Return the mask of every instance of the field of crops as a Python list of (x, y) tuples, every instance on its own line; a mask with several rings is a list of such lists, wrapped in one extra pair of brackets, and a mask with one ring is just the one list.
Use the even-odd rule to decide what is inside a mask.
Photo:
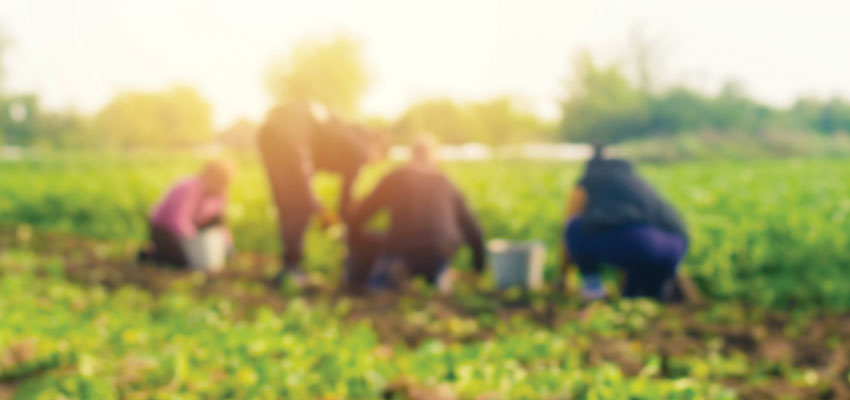
[[(245, 160), (232, 192), (229, 218), (241, 254), (225, 276), (217, 278), (137, 267), (131, 262), (134, 251), (146, 235), (145, 214), (171, 181), (194, 170), (201, 161), (162, 156), (107, 158), (72, 156), (1, 164), (0, 195), (0, 398), (340, 398), (463, 398), (698, 399), (850, 397), (850, 348), (841, 339), (850, 336), (850, 280), (845, 266), (850, 264), (850, 166), (838, 160), (694, 163), (669, 166), (641, 166), (641, 171), (679, 208), (690, 227), (693, 245), (684, 267), (708, 297), (710, 305), (665, 307), (646, 301), (622, 301), (585, 305), (559, 293), (494, 292), (488, 278), (463, 280), (453, 297), (436, 300), (426, 287), (403, 297), (350, 298), (335, 291), (344, 250), (334, 232), (310, 231), (307, 268), (326, 279), (311, 293), (282, 292), (268, 283), (276, 268), (277, 233), (265, 181), (255, 161)], [(446, 170), (466, 193), (489, 238), (540, 239), (551, 249), (547, 275), (552, 278), (564, 197), (580, 172), (578, 165), (504, 161), (446, 165)], [(389, 166), (376, 166), (363, 177), (359, 190), (366, 192)], [(336, 181), (325, 176), (316, 183), (323, 198), (333, 200)]]

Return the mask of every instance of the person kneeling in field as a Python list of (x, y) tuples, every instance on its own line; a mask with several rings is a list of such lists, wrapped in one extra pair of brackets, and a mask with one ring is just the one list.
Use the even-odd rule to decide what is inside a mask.
[(362, 257), (358, 257), (358, 251), (372, 251), (357, 248), (357, 240), (352, 240), (347, 273), (349, 280), (356, 275), (367, 275), (369, 289), (398, 288), (401, 283), (397, 278), (397, 266), (406, 278), (422, 277), (431, 284), (437, 284), (443, 292), (451, 289), (450, 261), (460, 246), (465, 243), (471, 247), (473, 254), (473, 266), (478, 272), (482, 271), (485, 263), (485, 254), (481, 229), (461, 193), (440, 170), (436, 158), (436, 141), (429, 137), (423, 136), (416, 139), (412, 149), (412, 160), (406, 165), (400, 167), (383, 178), (372, 193), (353, 209), (349, 222), (350, 234), (356, 237), (364, 234), (363, 225), (378, 211), (387, 209), (390, 216), (390, 227), (379, 246), (376, 259), (372, 265), (356, 265), (365, 261)]
[(143, 261), (152, 261), (177, 267), (190, 267), (194, 269), (215, 270), (223, 267), (225, 255), (232, 247), (230, 233), (224, 225), (224, 215), (226, 208), (226, 190), (235, 173), (235, 165), (223, 158), (207, 162), (200, 174), (182, 180), (175, 185), (170, 190), (154, 209), (149, 219), (152, 245), (150, 249), (141, 253), (139, 258)]
[(626, 276), (621, 292), (624, 297), (644, 296), (659, 299), (668, 299), (674, 290), (691, 290), (677, 287), (677, 268), (685, 256), (688, 246), (688, 237), (685, 225), (671, 206), (634, 172), (631, 164), (623, 160), (603, 158), (602, 146), (596, 146), (593, 157), (587, 164), (585, 173), (568, 198), (565, 235), (564, 266), (565, 273), (573, 261), (577, 264), (582, 277), (582, 297), (588, 300), (598, 299), (606, 296), (600, 273), (600, 264), (606, 264), (619, 267)]

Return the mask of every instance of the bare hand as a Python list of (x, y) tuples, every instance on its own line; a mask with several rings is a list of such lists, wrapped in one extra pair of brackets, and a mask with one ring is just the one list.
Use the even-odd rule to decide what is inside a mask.
[(341, 223), (341, 219), (337, 213), (330, 209), (322, 209), (319, 213), (319, 217), (320, 225), (323, 230), (327, 230), (332, 227)]

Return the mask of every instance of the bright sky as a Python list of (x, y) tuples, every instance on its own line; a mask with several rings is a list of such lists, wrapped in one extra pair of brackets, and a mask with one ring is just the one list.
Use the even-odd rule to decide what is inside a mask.
[(782, 106), (799, 94), (850, 96), (850, 7), (845, 0), (511, 0), (142, 0), (0, 0), (0, 24), (15, 41), (5, 63), (9, 72), (4, 86), (13, 91), (36, 91), (49, 107), (74, 107), (83, 111), (96, 111), (118, 91), (129, 89), (155, 90), (177, 83), (194, 84), (213, 105), (217, 125), (222, 128), (243, 115), (258, 120), (271, 103), (263, 84), (263, 74), (274, 56), (285, 54), (303, 37), (342, 32), (362, 41), (373, 82), (362, 108), (369, 113), (393, 117), (412, 101), (429, 96), (449, 96), (464, 100), (507, 94), (519, 96), (543, 116), (554, 117), (572, 54), (585, 46), (608, 56), (622, 51), (637, 26), (661, 43), (665, 53), (665, 79), (682, 80), (711, 91), (725, 79), (734, 78), (742, 81), (755, 97)]

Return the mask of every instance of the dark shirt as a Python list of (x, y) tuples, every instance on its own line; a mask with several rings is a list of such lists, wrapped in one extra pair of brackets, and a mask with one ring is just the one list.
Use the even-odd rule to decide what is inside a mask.
[(623, 160), (595, 158), (588, 162), (585, 173), (578, 184), (586, 190), (588, 198), (587, 205), (582, 217), (584, 228), (590, 232), (599, 232), (634, 223), (646, 223), (668, 232), (687, 238), (686, 227), (671, 205), (664, 201), (652, 187), (638, 176), (628, 162)]
[(309, 147), (315, 169), (337, 173), (343, 176), (354, 176), (367, 161), (368, 155), (365, 133), (358, 127), (333, 120), (315, 128), (309, 138)]
[(461, 192), (436, 168), (407, 165), (399, 168), (387, 175), (377, 186), (373, 193), (369, 196), (353, 211), (350, 223), (353, 229), (358, 230), (376, 213), (383, 208), (389, 210), (391, 222), (385, 245), (385, 251), (396, 254), (435, 254), (449, 259), (461, 244), (466, 243), (472, 248), (475, 268), (480, 271), (484, 268), (485, 257), (482, 232), (475, 218), (469, 209)]
[(342, 176), (343, 186), (341, 192), (340, 207), (343, 214), (347, 212), (351, 189), (360, 169), (367, 161), (367, 142), (363, 133), (359, 128), (334, 119), (322, 124), (315, 122), (304, 104), (293, 103), (278, 107), (271, 111), (259, 134), (258, 142), (275, 191), (282, 193), (277, 196), (279, 206), (286, 204), (288, 208), (301, 210), (314, 209), (318, 206), (308, 181), (314, 172), (320, 170), (336, 173)]

